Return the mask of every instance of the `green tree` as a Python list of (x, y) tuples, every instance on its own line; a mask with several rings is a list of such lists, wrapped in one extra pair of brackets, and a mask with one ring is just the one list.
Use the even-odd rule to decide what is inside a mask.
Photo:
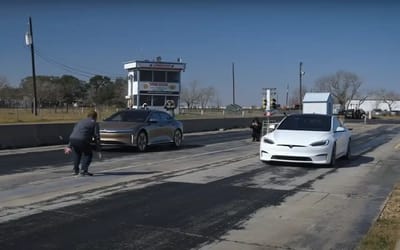
[(88, 85), (88, 100), (94, 105), (105, 104), (109, 104), (110, 100), (112, 99), (114, 94), (113, 92), (113, 88), (111, 79), (109, 78), (110, 77), (97, 75), (91, 78), (90, 79)]
[(116, 78), (114, 85), (114, 97), (112, 101), (112, 104), (118, 107), (125, 107), (126, 105), (126, 101), (125, 97), (127, 93), (128, 83), (128, 82), (127, 78)]
[(69, 75), (63, 75), (62, 77), (58, 79), (55, 83), (57, 87), (57, 90), (61, 92), (61, 97), (59, 103), (63, 103), (66, 107), (68, 112), (68, 107), (74, 102), (81, 100), (84, 95), (81, 81), (77, 78), (73, 76)]

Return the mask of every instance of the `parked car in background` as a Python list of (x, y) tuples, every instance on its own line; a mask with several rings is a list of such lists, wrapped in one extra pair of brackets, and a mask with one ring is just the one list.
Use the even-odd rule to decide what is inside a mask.
[(362, 119), (366, 114), (366, 112), (364, 110), (360, 109), (347, 109), (349, 110), (345, 110), (344, 113), (345, 118), (354, 119)]
[(384, 115), (384, 112), (380, 109), (373, 109), (371, 113), (373, 117), (374, 116), (379, 116)]
[(350, 141), (351, 143), (351, 133), (340, 121), (336, 116), (317, 114), (293, 114), (282, 119), (282, 120), (272, 132), (268, 133), (262, 137), (260, 145), (260, 160), (267, 163), (272, 161), (302, 163), (323, 164), (334, 166), (337, 158), (341, 157), (350, 158), (351, 152)]
[(390, 113), (390, 115), (395, 116), (399, 116), (400, 114), (400, 110), (392, 110)]
[(169, 114), (163, 111), (143, 109), (127, 109), (115, 113), (103, 121), (99, 123), (100, 129), (101, 145), (125, 145), (137, 147), (140, 152), (145, 151), (149, 145), (164, 144), (170, 144), (176, 147), (181, 146), (183, 139), (183, 126), (181, 122), (176, 120)]

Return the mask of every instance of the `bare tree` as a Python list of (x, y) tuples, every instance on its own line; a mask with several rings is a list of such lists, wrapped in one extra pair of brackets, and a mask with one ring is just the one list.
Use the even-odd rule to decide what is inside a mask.
[(362, 84), (362, 82), (357, 75), (351, 72), (341, 71), (337, 71), (334, 75), (330, 75), (322, 77), (317, 80), (315, 84), (315, 88), (320, 91), (330, 92), (332, 95), (338, 102), (341, 106), (347, 109), (350, 102), (356, 94), (358, 90)]
[(188, 108), (192, 108), (199, 102), (200, 94), (201, 91), (198, 85), (198, 83), (195, 79), (195, 81), (190, 82), (188, 87), (183, 87), (181, 93), (181, 100), (186, 103), (186, 104)]
[(379, 97), (382, 101), (380, 102), (386, 103), (390, 112), (392, 111), (396, 102), (396, 101), (400, 99), (400, 95), (392, 91), (388, 91), (384, 89), (380, 89), (377, 93), (378, 99)]
[(309, 91), (307, 86), (302, 86), (301, 100), (299, 100), (299, 94), (300, 88), (294, 88), (291, 93), (291, 95), (289, 99), (289, 104), (287, 105), (291, 106), (300, 105), (304, 97), (305, 93)]
[(7, 98), (6, 90), (8, 86), (8, 84), (7, 79), (3, 76), (0, 75), (0, 105), (4, 103), (6, 98)]
[(219, 95), (217, 90), (215, 90), (215, 94), (213, 99), (213, 103), (215, 106), (215, 107), (219, 109), (220, 107), (221, 109), (222, 103), (222, 99), (221, 101), (220, 95)]
[(211, 99), (215, 96), (215, 91), (214, 87), (210, 86), (210, 87), (200, 89), (199, 102), (201, 108), (206, 108)]
[(6, 87), (7, 85), (8, 87), (8, 83), (7, 78), (1, 75), (0, 76), (0, 90)]
[(356, 103), (355, 104), (358, 109), (365, 101), (370, 95), (365, 93), (364, 91), (358, 91), (354, 96), (354, 98), (352, 99), (356, 100)]

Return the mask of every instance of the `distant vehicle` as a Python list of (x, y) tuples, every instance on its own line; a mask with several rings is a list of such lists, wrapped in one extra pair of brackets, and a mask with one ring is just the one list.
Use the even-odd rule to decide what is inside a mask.
[(226, 106), (226, 111), (233, 112), (238, 112), (242, 111), (242, 107), (240, 105), (234, 104), (230, 104)]
[(334, 166), (337, 159), (341, 157), (350, 158), (351, 152), (350, 144), (351, 140), (351, 133), (340, 121), (337, 117), (328, 115), (318, 114), (293, 114), (282, 119), (282, 120), (272, 132), (268, 133), (262, 137), (260, 145), (260, 160), (267, 163), (272, 161), (285, 162), (322, 164)]
[(371, 113), (373, 116), (379, 116), (384, 114), (384, 112), (380, 109), (373, 109)]
[(366, 114), (366, 112), (364, 110), (360, 109), (348, 109), (343, 112), (345, 117), (345, 118), (356, 119), (362, 119)]
[(158, 144), (171, 144), (176, 147), (180, 147), (183, 140), (183, 126), (181, 122), (176, 120), (169, 114), (163, 111), (144, 109), (135, 110), (128, 109), (114, 113), (114, 114), (99, 123), (100, 129), (100, 139), (102, 145), (121, 145), (136, 146), (141, 153), (146, 150), (148, 146)]
[(393, 110), (390, 112), (390, 116), (391, 115), (399, 116), (400, 114), (400, 110)]

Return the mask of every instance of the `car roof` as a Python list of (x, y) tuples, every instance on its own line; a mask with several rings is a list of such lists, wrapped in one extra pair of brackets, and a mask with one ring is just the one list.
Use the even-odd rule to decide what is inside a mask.
[(323, 114), (307, 113), (305, 114), (290, 114), (289, 116), (307, 117), (332, 117), (332, 115)]
[(127, 112), (139, 112), (148, 113), (152, 111), (149, 109), (126, 109), (122, 111)]

